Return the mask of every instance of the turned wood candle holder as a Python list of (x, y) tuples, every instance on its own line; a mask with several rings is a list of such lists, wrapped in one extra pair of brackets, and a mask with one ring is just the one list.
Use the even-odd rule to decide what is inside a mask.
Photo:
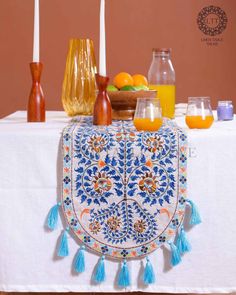
[(28, 102), (27, 115), (27, 121), (30, 122), (45, 122), (45, 101), (43, 92), (41, 86), (40, 81), (43, 64), (39, 62), (32, 62), (31, 64), (30, 62), (30, 67), (32, 78), (32, 86)]
[(98, 93), (96, 99), (94, 107), (93, 118), (93, 124), (96, 125), (108, 125), (112, 124), (112, 110), (110, 100), (106, 90), (108, 85), (109, 78), (96, 74), (96, 81), (98, 89)]

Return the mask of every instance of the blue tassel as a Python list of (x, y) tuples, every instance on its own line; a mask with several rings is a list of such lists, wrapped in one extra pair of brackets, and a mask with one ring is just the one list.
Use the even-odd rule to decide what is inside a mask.
[(176, 242), (176, 245), (180, 254), (183, 254), (187, 252), (191, 251), (191, 246), (188, 240), (187, 241), (187, 237), (184, 229), (182, 225)]
[(57, 227), (59, 211), (58, 213), (59, 210), (58, 210), (61, 205), (60, 201), (59, 203), (55, 205), (50, 209), (47, 220), (47, 226), (50, 230), (54, 230)]
[(68, 242), (67, 233), (68, 229), (66, 229), (61, 236), (59, 247), (57, 253), (58, 256), (61, 257), (65, 257), (69, 255)]
[(80, 249), (78, 251), (75, 257), (74, 264), (74, 270), (79, 273), (81, 273), (85, 271), (85, 260), (84, 253), (85, 247), (83, 244)]
[(125, 258), (122, 264), (121, 269), (118, 276), (118, 286), (121, 287), (125, 287), (130, 286), (130, 277), (129, 270), (128, 268), (126, 259)]
[(196, 225), (201, 223), (202, 222), (201, 219), (199, 212), (196, 206), (193, 201), (192, 201), (188, 199), (186, 201), (190, 204), (191, 208), (191, 210), (190, 223), (189, 221), (190, 225)]
[(171, 265), (174, 266), (175, 266), (181, 262), (181, 257), (180, 253), (174, 243), (170, 242), (169, 243), (169, 244), (171, 248)]
[(103, 255), (99, 260), (98, 264), (97, 264), (94, 276), (94, 280), (96, 283), (100, 283), (105, 281), (106, 276), (105, 271), (105, 266), (104, 259), (105, 261), (105, 256)]
[(146, 257), (146, 265), (144, 270), (143, 279), (144, 284), (149, 285), (147, 284), (151, 284), (155, 282), (155, 276), (153, 268), (151, 263), (148, 257)]

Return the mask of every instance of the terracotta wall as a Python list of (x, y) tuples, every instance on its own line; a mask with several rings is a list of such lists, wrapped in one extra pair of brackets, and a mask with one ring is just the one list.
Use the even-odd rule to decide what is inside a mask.
[[(186, 101), (188, 96), (209, 95), (215, 103), (217, 99), (222, 98), (233, 99), (236, 106), (236, 0), (230, 0), (135, 0), (106, 0), (107, 56), (108, 73), (112, 78), (117, 72), (126, 71), (133, 73), (147, 73), (151, 60), (151, 48), (156, 47), (171, 47), (173, 51), (173, 61), (177, 77), (177, 101)], [(42, 82), (47, 102), (47, 110), (61, 110), (61, 88), (69, 39), (73, 37), (83, 38), (88, 37), (95, 41), (96, 54), (98, 58), (99, 12), (99, 0), (40, 0), (41, 14), (41, 60), (44, 64)], [(0, 82), (1, 100), (0, 117), (15, 111), (25, 109), (31, 85), (29, 63), (32, 59), (33, 19), (33, 0), (0, 0)], [(228, 19), (227, 27), (222, 34), (215, 36), (217, 44), (209, 45), (206, 40), (207, 36), (199, 30), (196, 20), (201, 9), (210, 5), (218, 6), (224, 10)], [(214, 14), (208, 21), (208, 25), (214, 27)]]

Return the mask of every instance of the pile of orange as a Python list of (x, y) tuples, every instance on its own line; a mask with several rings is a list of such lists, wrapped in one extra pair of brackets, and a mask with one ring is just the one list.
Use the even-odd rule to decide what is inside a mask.
[(121, 72), (115, 76), (113, 81), (113, 85), (117, 88), (120, 89), (126, 86), (148, 86), (148, 82), (146, 77), (144, 75), (140, 74), (136, 74), (132, 76), (128, 73), (124, 72)]

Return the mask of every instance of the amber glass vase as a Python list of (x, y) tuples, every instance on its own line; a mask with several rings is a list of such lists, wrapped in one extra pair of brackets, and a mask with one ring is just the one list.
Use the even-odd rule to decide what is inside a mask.
[(64, 109), (68, 116), (85, 115), (91, 115), (93, 112), (94, 105), (96, 97), (96, 81), (95, 83), (96, 64), (94, 50), (93, 41), (89, 39), (71, 39), (69, 43), (69, 49), (67, 57), (66, 65), (63, 84), (62, 93), (62, 101)]

